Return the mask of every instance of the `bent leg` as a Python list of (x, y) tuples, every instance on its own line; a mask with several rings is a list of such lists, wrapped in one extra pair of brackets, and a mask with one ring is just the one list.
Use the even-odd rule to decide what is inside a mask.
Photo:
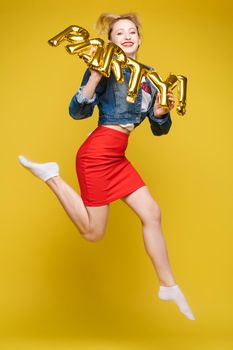
[(44, 181), (56, 195), (65, 210), (84, 238), (91, 241), (95, 241), (102, 238), (105, 230), (108, 214), (109, 205), (93, 207), (85, 206), (81, 197), (59, 176), (59, 168), (58, 164), (54, 162), (42, 163), (36, 163), (27, 159), (23, 156), (19, 156), (19, 162), (34, 175)]
[(167, 286), (171, 286), (176, 283), (173, 275), (171, 269), (164, 237), (163, 234), (161, 224), (161, 214), (160, 209), (158, 205), (152, 197), (146, 185), (137, 190), (127, 196), (122, 198), (122, 199), (139, 217), (142, 223), (142, 229), (145, 248), (148, 254), (151, 259), (158, 276), (161, 285)]
[(55, 177), (51, 178), (45, 182), (56, 195), (68, 215), (79, 230), (82, 235), (86, 239), (93, 241), (100, 240), (103, 236), (105, 231), (109, 209), (109, 205), (97, 206), (93, 207), (89, 206), (85, 206), (81, 197), (78, 193), (63, 180), (59, 175)]

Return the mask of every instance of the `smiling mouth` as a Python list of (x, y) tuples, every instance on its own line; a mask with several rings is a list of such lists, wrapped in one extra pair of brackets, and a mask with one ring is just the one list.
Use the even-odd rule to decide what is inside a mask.
[(134, 45), (134, 43), (132, 42), (126, 42), (122, 43), (122, 46), (126, 47), (130, 47)]

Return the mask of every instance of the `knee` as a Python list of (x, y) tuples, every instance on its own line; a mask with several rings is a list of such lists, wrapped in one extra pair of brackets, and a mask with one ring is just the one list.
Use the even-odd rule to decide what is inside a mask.
[(151, 215), (152, 221), (159, 222), (160, 224), (161, 220), (161, 210), (159, 206), (157, 206), (159, 205), (155, 203), (151, 211)]
[(92, 242), (96, 242), (102, 240), (103, 236), (103, 233), (93, 233), (95, 234), (88, 235), (87, 239)]
[(153, 204), (152, 203), (148, 209), (147, 213), (144, 218), (143, 223), (146, 224), (156, 224), (161, 223), (161, 210), (159, 206), (155, 201)]
[(88, 228), (88, 229), (81, 231), (80, 231), (83, 238), (91, 242), (94, 242), (99, 241), (103, 238), (104, 232), (105, 231), (100, 230), (95, 229), (97, 228)]
[(155, 215), (160, 221), (161, 217), (161, 209), (157, 203), (156, 202), (155, 209)]

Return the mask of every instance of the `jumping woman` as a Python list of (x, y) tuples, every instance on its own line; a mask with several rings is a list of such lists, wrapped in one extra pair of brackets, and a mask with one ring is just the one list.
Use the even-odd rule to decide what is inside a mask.
[[(134, 103), (128, 103), (126, 98), (130, 76), (130, 68), (123, 69), (124, 80), (122, 84), (118, 83), (112, 73), (108, 79), (98, 72), (87, 68), (84, 75), (80, 86), (70, 102), (69, 111), (71, 117), (77, 120), (92, 116), (96, 104), (99, 111), (98, 126), (88, 136), (77, 152), (76, 161), (76, 170), (80, 188), (80, 195), (63, 180), (59, 174), (59, 167), (56, 162), (36, 163), (28, 160), (23, 156), (19, 156), (19, 162), (33, 174), (45, 182), (54, 193), (75, 225), (84, 239), (95, 242), (103, 238), (106, 226), (110, 202), (120, 199), (130, 207), (141, 220), (143, 237), (145, 248), (151, 260), (160, 283), (158, 297), (162, 300), (171, 300), (175, 302), (181, 312), (190, 320), (195, 320), (194, 316), (180, 287), (176, 282), (170, 266), (166, 245), (161, 225), (161, 211), (159, 206), (152, 196), (144, 181), (125, 156), (130, 134), (146, 117), (149, 119), (151, 132), (157, 137), (168, 133), (172, 123), (169, 111), (174, 108), (174, 99), (172, 91), (168, 91), (169, 110), (159, 106), (159, 94), (154, 86), (146, 77), (142, 78), (142, 83)], [(97, 25), (101, 33), (107, 32), (108, 40), (119, 46), (129, 58), (135, 59), (141, 42), (139, 18), (133, 13), (129, 13), (120, 15), (108, 13), (104, 13), (98, 18)]]

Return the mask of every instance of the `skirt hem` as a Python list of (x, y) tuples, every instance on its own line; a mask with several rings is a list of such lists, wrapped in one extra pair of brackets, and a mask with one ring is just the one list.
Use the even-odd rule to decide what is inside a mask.
[(99, 202), (95, 203), (84, 200), (84, 198), (82, 198), (83, 201), (85, 206), (101, 206), (109, 204), (112, 202), (122, 198), (132, 193), (142, 187), (146, 186), (145, 182), (137, 187), (130, 190), (128, 190), (121, 195), (118, 195), (115, 199), (114, 197), (111, 199), (101, 202)]

